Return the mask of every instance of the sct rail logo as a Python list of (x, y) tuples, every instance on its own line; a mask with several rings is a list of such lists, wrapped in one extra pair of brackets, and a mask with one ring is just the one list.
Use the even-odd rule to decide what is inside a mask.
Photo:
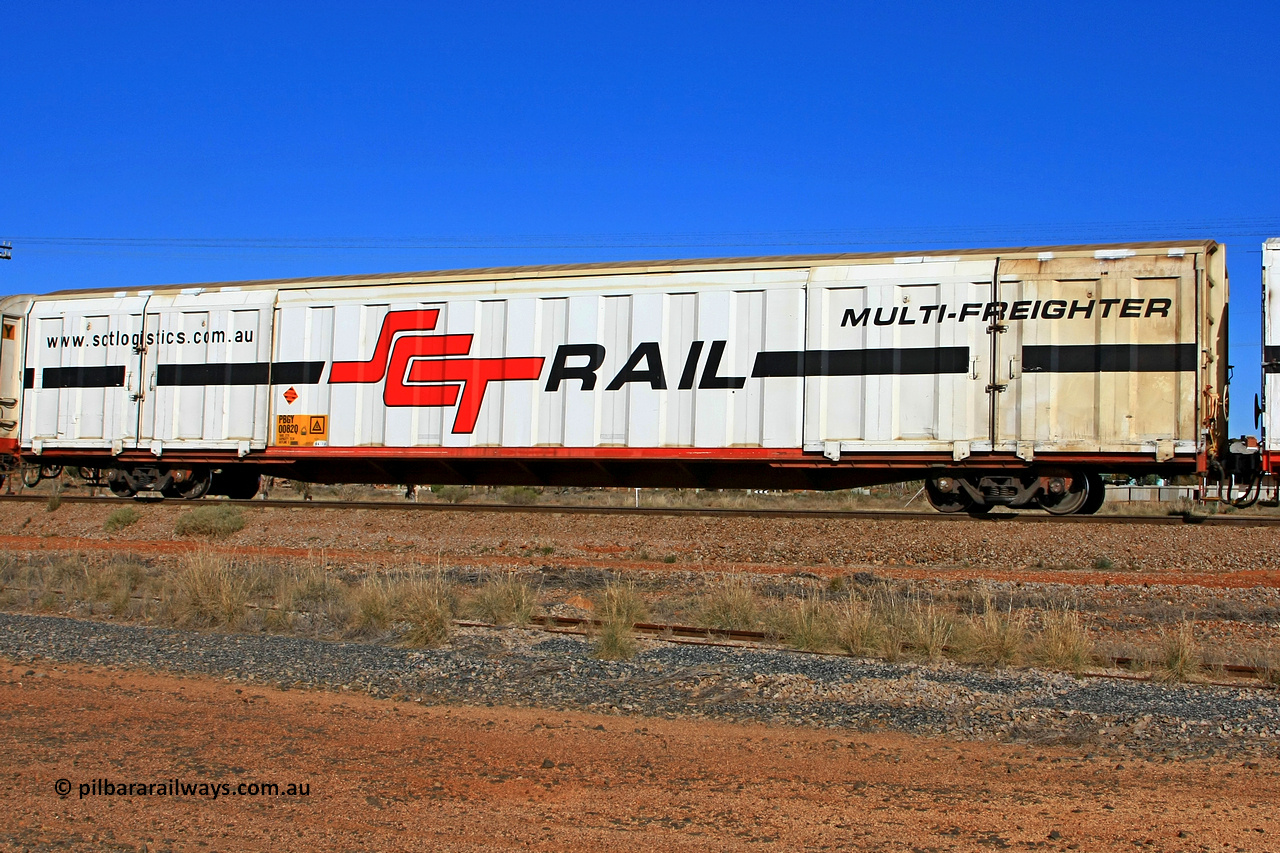
[(447, 407), (459, 405), (451, 433), (468, 434), (473, 432), (488, 384), (495, 381), (537, 380), (541, 373), (544, 357), (486, 358), (460, 358), (470, 352), (473, 336), (469, 334), (425, 334), (435, 329), (439, 314), (437, 309), (390, 311), (384, 319), (373, 355), (368, 361), (333, 362), (329, 383), (375, 383), (386, 379), (382, 398), (387, 407)]

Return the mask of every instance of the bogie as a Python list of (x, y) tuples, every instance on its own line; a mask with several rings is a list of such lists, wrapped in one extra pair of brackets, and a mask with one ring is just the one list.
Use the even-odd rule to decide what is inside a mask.
[(1047, 469), (1014, 475), (994, 473), (985, 475), (969, 473), (939, 476), (926, 480), (924, 489), (930, 504), (941, 513), (968, 512), (972, 514), (985, 514), (995, 507), (1004, 506), (1017, 509), (1038, 507), (1053, 515), (1092, 514), (1100, 509), (1105, 498), (1105, 487), (1100, 475), (1093, 472)]

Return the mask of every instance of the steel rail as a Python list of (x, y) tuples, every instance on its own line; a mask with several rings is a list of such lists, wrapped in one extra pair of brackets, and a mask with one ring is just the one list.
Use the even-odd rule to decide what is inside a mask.
[[(417, 512), (520, 513), (561, 515), (624, 515), (711, 518), (763, 518), (829, 520), (888, 520), (944, 522), (1091, 524), (1181, 525), (1245, 527), (1280, 527), (1280, 516), (1218, 515), (1198, 515), (1182, 513), (1162, 516), (1130, 515), (1082, 515), (1057, 516), (1044, 513), (999, 512), (980, 515), (885, 509), (854, 509), (850, 510), (595, 506), (584, 505), (472, 503), (468, 504), (420, 503), (407, 501), (287, 500), (261, 499), (226, 501), (214, 499), (218, 503), (269, 509), (330, 509)], [(63, 495), (60, 500), (65, 503), (165, 504), (179, 506), (197, 506), (200, 502), (144, 498), (131, 499), (105, 495), (97, 497)], [(48, 502), (51, 496), (42, 494), (0, 495), (0, 502)]]
[[(825, 655), (848, 656), (842, 652), (829, 652), (795, 649), (780, 645), (778, 639), (762, 631), (697, 627), (693, 626), (646, 623), (634, 623), (632, 629), (637, 633), (651, 638), (672, 642), (719, 646), (749, 644), (781, 648), (791, 652)], [(535, 616), (530, 620), (530, 624), (549, 631), (589, 635), (602, 627), (602, 621), (597, 619), (557, 616)], [(1266, 680), (1273, 674), (1269, 668), (1246, 664), (1200, 663), (1196, 669), (1202, 673)], [(1157, 659), (1100, 655), (1096, 660), (1112, 669), (1122, 670), (1142, 667), (1155, 670), (1160, 665)], [(1151, 681), (1154, 677), (1133, 673), (1118, 673), (1087, 670), (1080, 674), (1087, 676), (1142, 681)], [(493, 628), (501, 627), (490, 623), (455, 620), (455, 624), (461, 626)], [(1238, 686), (1219, 682), (1208, 682), (1220, 686)], [(913, 649), (909, 642), (904, 648)]]

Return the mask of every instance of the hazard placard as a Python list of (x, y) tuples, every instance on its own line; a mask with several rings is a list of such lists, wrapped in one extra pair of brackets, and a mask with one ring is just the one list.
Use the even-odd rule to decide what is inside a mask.
[(280, 414), (276, 420), (276, 446), (312, 446), (318, 443), (328, 443), (327, 415), (288, 415)]

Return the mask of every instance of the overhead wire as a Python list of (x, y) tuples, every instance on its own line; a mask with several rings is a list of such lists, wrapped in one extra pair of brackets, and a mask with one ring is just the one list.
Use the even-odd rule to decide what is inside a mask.
[(602, 234), (423, 235), (398, 237), (329, 236), (325, 237), (275, 236), (243, 237), (149, 237), (93, 235), (21, 235), (11, 238), (15, 245), (41, 253), (95, 253), (94, 249), (112, 253), (131, 249), (148, 255), (183, 250), (251, 251), (268, 252), (527, 250), (688, 249), (764, 249), (814, 247), (852, 248), (980, 243), (1130, 241), (1160, 235), (1165, 239), (1211, 238), (1220, 240), (1256, 237), (1280, 233), (1280, 218), (1232, 218), (1204, 220), (1146, 220), (1123, 222), (1048, 223), (965, 226), (900, 227), (719, 232), (653, 232)]

